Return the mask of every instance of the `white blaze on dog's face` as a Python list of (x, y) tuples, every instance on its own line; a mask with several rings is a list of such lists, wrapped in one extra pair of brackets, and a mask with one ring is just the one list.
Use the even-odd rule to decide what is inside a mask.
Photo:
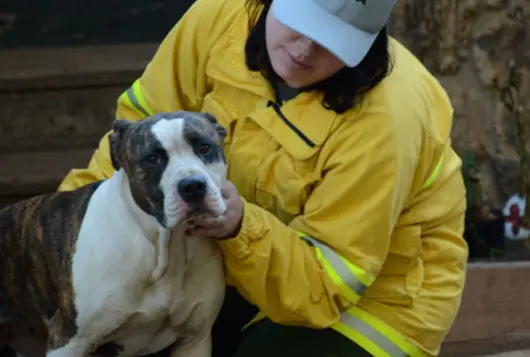
[(185, 118), (168, 120), (162, 119), (152, 126), (152, 131), (166, 152), (168, 160), (160, 183), (164, 196), (164, 207), (167, 226), (173, 227), (186, 217), (197, 214), (205, 214), (220, 215), (226, 208), (221, 193), (221, 186), (226, 173), (226, 169), (222, 149), (218, 144), (216, 136), (212, 137), (215, 131), (206, 129), (203, 121), (192, 114)]
[(111, 140), (111, 151), (115, 153), (113, 159), (114, 167), (123, 167), (127, 175), (132, 195), (138, 206), (147, 213), (155, 217), (160, 224), (168, 228), (172, 228), (191, 215), (202, 214), (217, 216), (223, 213), (226, 208), (221, 192), (221, 187), (226, 176), (226, 165), (223, 153), (222, 142), (226, 133), (213, 116), (204, 113), (182, 112), (174, 113), (162, 113), (135, 123), (119, 121), (117, 133)]

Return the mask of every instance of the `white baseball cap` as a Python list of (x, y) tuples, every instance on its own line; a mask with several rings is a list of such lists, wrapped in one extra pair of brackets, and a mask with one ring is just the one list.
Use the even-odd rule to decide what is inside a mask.
[(388, 20), (397, 0), (274, 0), (272, 4), (273, 13), (279, 22), (319, 44), (333, 53), (349, 67), (356, 67), (366, 55), (377, 36)]

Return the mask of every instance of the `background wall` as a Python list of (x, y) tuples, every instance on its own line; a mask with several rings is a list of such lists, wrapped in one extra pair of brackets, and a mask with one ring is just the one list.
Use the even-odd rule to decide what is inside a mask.
[(41, 1), (21, 0), (3, 0), (0, 5), (0, 48), (75, 46), (134, 43), (142, 42), (159, 41), (167, 30), (173, 25), (194, 0), (180, 0), (176, 1), (160, 0), (147, 1), (139, 0), (86, 1), (72, 0), (45, 0)]
[[(516, 191), (518, 178), (519, 159), (516, 150), (516, 122), (513, 110), (509, 109), (510, 97), (514, 97), (516, 109), (524, 125), (530, 126), (530, 28), (530, 0), (410, 0), (400, 1), (392, 22), (392, 33), (404, 42), (437, 76), (448, 91), (455, 108), (455, 120), (453, 130), (453, 142), (459, 153), (474, 153), (480, 173), (480, 185), (483, 204), (489, 207), (502, 207), (506, 199)], [(510, 65), (513, 69), (512, 83), (510, 83)]]

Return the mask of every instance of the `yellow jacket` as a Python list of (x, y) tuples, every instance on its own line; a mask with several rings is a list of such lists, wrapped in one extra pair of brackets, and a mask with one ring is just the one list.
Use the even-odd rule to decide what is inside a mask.
[[(362, 105), (341, 115), (322, 108), (320, 94), (304, 93), (281, 105), (282, 118), (267, 103), (275, 98), (270, 86), (260, 75), (247, 71), (243, 49), (248, 31), (244, 0), (197, 0), (165, 38), (143, 74), (118, 100), (117, 117), (137, 120), (155, 112), (183, 109), (213, 113), (228, 131), (225, 148), (229, 169), (228, 177), (236, 186), (245, 202), (245, 212), (239, 236), (219, 243), (224, 253), (229, 282), (273, 321), (319, 328), (332, 327), (355, 341), (376, 356), (396, 356), (404, 352), (411, 356), (436, 355), (459, 307), (464, 282), (468, 250), (462, 236), (464, 227), (465, 193), (460, 171), (461, 161), (450, 146), (450, 133), (453, 111), (446, 93), (420, 62), (395, 40), (391, 40), (394, 71), (366, 97)], [(113, 173), (107, 139), (105, 135), (86, 169), (71, 170), (59, 190), (71, 190), (93, 181), (110, 177)]]

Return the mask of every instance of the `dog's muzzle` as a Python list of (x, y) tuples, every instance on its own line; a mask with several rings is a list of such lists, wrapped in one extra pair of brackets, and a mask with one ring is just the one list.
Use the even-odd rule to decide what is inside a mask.
[(182, 179), (178, 184), (178, 190), (179, 194), (184, 201), (189, 204), (199, 204), (204, 201), (207, 193), (208, 187), (207, 183), (205, 178), (201, 176), (190, 176)]
[(205, 200), (208, 193), (208, 184), (205, 177), (197, 175), (193, 175), (184, 178), (179, 181), (177, 188), (179, 194), (181, 198), (188, 206), (187, 211), (187, 215), (206, 213), (208, 210)]

